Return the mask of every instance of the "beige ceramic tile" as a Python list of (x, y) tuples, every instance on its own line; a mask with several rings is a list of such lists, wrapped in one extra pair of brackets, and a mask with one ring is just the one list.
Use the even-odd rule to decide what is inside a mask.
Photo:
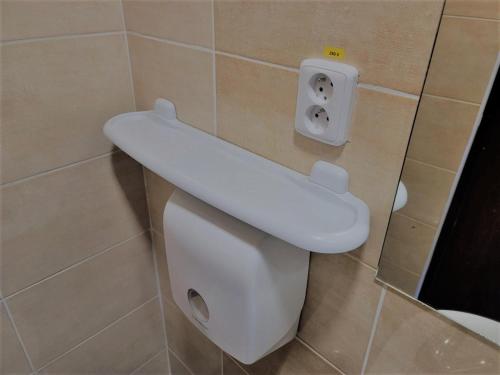
[(380, 85), (408, 92), (419, 93), (422, 86), (442, 7), (442, 1), (346, 1), (296, 1), (288, 2), (266, 1), (215, 1), (216, 49), (223, 51), (289, 66), (298, 67), (302, 59), (314, 57), (322, 57), (323, 49), (326, 45), (345, 48), (345, 62), (358, 68), (362, 82)]
[(164, 301), (166, 320), (168, 345), (178, 358), (187, 366), (194, 375), (220, 375), (221, 371), (221, 350), (199, 331), (183, 314), (177, 306), (168, 301)]
[(132, 35), (128, 35), (137, 108), (140, 110), (151, 109), (156, 99), (160, 97), (172, 101), (175, 105), (179, 119), (206, 132), (213, 133), (214, 129), (213, 118), (213, 96), (212, 57), (210, 53), (161, 42)]
[(161, 292), (164, 300), (168, 300), (173, 303), (173, 298), (170, 286), (170, 283), (168, 271), (168, 266), (165, 249), (165, 243), (164, 238), (162, 233), (152, 230), (153, 242), (153, 249), (155, 253)]
[(198, 45), (211, 48), (212, 44), (212, 2), (208, 0), (186, 1), (179, 1), (165, 0), (161, 1), (135, 0), (125, 0), (123, 3), (124, 7), (126, 26), (128, 31), (132, 31), (180, 42)]
[(1, 97), (2, 115), (2, 182), (7, 182), (99, 155), (111, 151), (111, 144), (102, 133), (102, 127), (106, 120), (119, 113), (133, 110), (133, 100), (126, 48), (126, 41), (123, 35), (111, 35), (70, 39), (42, 41), (2, 46)]
[(307, 175), (315, 161), (324, 160), (343, 166), (350, 173), (350, 191), (366, 202), (371, 210), (371, 233), (367, 243), (356, 254), (373, 266), (377, 264), (391, 209), (405, 151), (417, 104), (416, 100), (363, 89), (358, 89), (358, 98), (353, 121), (350, 142), (341, 147), (329, 146), (299, 135), (294, 130), (295, 107), (297, 87), (297, 73), (223, 56), (217, 56), (217, 101), (218, 135), (226, 140)]
[(12, 297), (8, 302), (18, 329), (35, 366), (39, 368), (114, 321), (153, 297), (156, 293), (156, 289), (150, 241), (148, 235), (140, 235), (102, 254), (42, 282)]
[(166, 203), (175, 189), (175, 186), (171, 184), (164, 179), (144, 167), (144, 171), (146, 179), (146, 188), (148, 199), (149, 214), (151, 219), (151, 225), (157, 232), (163, 233), (163, 214)]
[[(162, 352), (156, 355), (147, 363), (136, 372), (134, 372), (134, 375), (169, 375), (168, 364), (168, 358), (167, 351), (163, 350)], [(172, 375), (176, 375), (173, 372)]]
[(408, 294), (413, 296), (416, 292), (419, 279), (419, 275), (400, 267), (400, 266), (391, 263), (382, 258), (379, 263), (379, 266), (377, 274), (377, 279), (382, 282), (387, 284)]
[(302, 375), (306, 374), (311, 375), (337, 375), (341, 374), (340, 372), (328, 364), (297, 340), (293, 340), (292, 342), (251, 365), (242, 365), (248, 374), (253, 375)]
[(381, 261), (383, 260), (399, 266), (417, 274), (421, 272), (425, 263), (428, 254), (431, 249), (436, 229), (435, 227), (428, 225), (398, 213), (394, 213), (391, 217), (385, 242), (381, 257)]
[(9, 40), (53, 36), (123, 30), (122, 13), (120, 1), (116, 0), (96, 1), (97, 0), (73, 1), (41, 0), (35, 1), (31, 0), (1, 0), (1, 28), (0, 35), (2, 40)]
[(408, 202), (400, 211), (400, 213), (433, 226), (438, 226), (445, 206), (449, 196), (453, 181), (455, 177), (455, 173), (416, 161), (410, 159), (406, 159), (401, 178), (405, 185), (408, 191)]
[(45, 368), (39, 373), (56, 375), (67, 374), (129, 374), (163, 348), (165, 344), (162, 326), (160, 306), (158, 300), (155, 299), (107, 328), (94, 337)]
[(111, 155), (7, 186), (2, 188), (2, 245), (1, 249), (2, 263), (2, 289), (5, 296), (44, 278), (88, 256), (103, 250), (140, 232), (147, 228), (147, 211), (141, 166), (120, 152)]
[(9, 374), (24, 375), (30, 374), (31, 370), (25, 355), (16, 335), (3, 303), (0, 303), (0, 373), (8, 375)]
[(172, 351), (169, 350), (169, 358), (171, 371), (170, 375), (191, 375), (191, 373), (180, 361), (175, 355)]
[(421, 100), (416, 118), (408, 151), (408, 157), (444, 168), (456, 171), (460, 164), (463, 154), (471, 133), (479, 107), (477, 105), (454, 101), (448, 99), (428, 96), (424, 95)]
[(500, 370), (500, 357), (497, 349), (492, 344), (488, 344), (459, 328), (453, 323), (449, 322), (444, 318), (414, 302), (408, 300), (389, 291), (385, 298), (368, 363), (367, 374), (438, 374), (456, 373), (479, 374), (498, 374)]
[(461, 16), (476, 17), (483, 18), (500, 19), (500, 0), (446, 0), (444, 11), (444, 14), (448, 15)]
[(481, 102), (492, 72), (500, 45), (500, 22), (492, 20), (483, 20), (463, 18), (457, 18), (444, 16), (442, 20), (424, 89), (426, 93), (477, 103)]
[(223, 370), (222, 375), (248, 375), (248, 373), (239, 366), (235, 361), (235, 360), (225, 353), (224, 352), (223, 359)]
[(332, 255), (312, 254), (311, 259), (307, 294), (298, 335), (306, 342), (333, 363), (345, 373), (360, 373), (372, 326), (375, 312), (381, 291), (381, 287), (374, 282), (375, 272), (358, 262), (344, 255)]

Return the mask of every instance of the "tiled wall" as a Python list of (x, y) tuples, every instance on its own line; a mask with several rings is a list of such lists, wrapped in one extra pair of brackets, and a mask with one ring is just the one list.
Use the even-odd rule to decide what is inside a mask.
[(135, 109), (121, 1), (7, 1), (1, 1), (1, 110), (2, 155), (1, 166), (1, 215), (0, 374), (16, 374), (129, 373), (165, 349), (163, 325), (154, 271), (142, 167), (111, 146), (102, 133), (102, 126), (107, 119), (115, 114)]
[(418, 112), (401, 178), (407, 186), (409, 197), (407, 205), (391, 217), (387, 238), (381, 260), (379, 276), (384, 280), (402, 289), (409, 294), (414, 294), (445, 207), (455, 177), (468, 141), (500, 47), (500, 0), (475, 1), (449, 0), (446, 5)]
[[(174, 303), (169, 289), (162, 235), (162, 211), (173, 187), (149, 171), (145, 171), (155, 250), (159, 263), (170, 357), (174, 373), (212, 374), (303, 374), (373, 373), (474, 372), (494, 372), (499, 370), (497, 350), (421, 306), (385, 288), (375, 281), (375, 273), (407, 144), (443, 6), (443, 1), (232, 1), (190, 1), (182, 2), (125, 0), (124, 4), (137, 108), (149, 110), (158, 96), (175, 102), (180, 119), (192, 125), (300, 172), (308, 173), (315, 160), (327, 160), (345, 167), (351, 175), (350, 190), (368, 203), (372, 214), (371, 236), (363, 247), (349, 255), (312, 255), (307, 296), (297, 340), (253, 365), (245, 367), (223, 353), (185, 319)], [(346, 62), (357, 66), (361, 74), (350, 142), (342, 147), (327, 146), (300, 136), (293, 128), (299, 62), (304, 58), (320, 57), (325, 45), (345, 47)], [(456, 2), (458, 8), (467, 6)]]

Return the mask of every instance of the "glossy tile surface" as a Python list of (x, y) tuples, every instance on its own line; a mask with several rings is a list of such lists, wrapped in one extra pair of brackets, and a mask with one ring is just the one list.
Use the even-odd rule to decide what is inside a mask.
[(447, 0), (445, 4), (444, 14), (449, 15), (473, 17), (483, 18), (500, 19), (500, 0)]
[(42, 370), (40, 374), (75, 374), (79, 373), (96, 374), (129, 374), (164, 347), (164, 341), (159, 302), (156, 298), (109, 327)]
[(16, 325), (35, 366), (39, 368), (130, 311), (150, 299), (156, 294), (156, 289), (150, 239), (145, 235), (141, 235), (81, 264), (69, 269), (26, 290), (8, 300)]
[(2, 187), (2, 246), (1, 250), (2, 262), (2, 290), (5, 296), (57, 272), (91, 255), (103, 250), (140, 232), (147, 228), (147, 212), (141, 166), (120, 152), (107, 156), (8, 186)]
[(1, 94), (2, 168), (2, 183), (8, 182), (110, 152), (113, 147), (102, 132), (102, 125), (114, 115), (134, 109), (127, 55), (126, 38), (122, 35), (99, 36), (41, 41), (2, 46)]

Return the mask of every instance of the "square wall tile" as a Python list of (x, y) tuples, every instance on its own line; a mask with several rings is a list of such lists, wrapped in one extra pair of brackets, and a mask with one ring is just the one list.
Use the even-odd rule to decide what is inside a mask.
[(65, 374), (130, 374), (164, 347), (165, 343), (162, 325), (162, 318), (158, 299), (154, 299), (121, 320), (117, 321), (95, 336), (40, 371), (40, 374), (52, 374), (56, 375)]
[(375, 272), (367, 267), (345, 255), (335, 255), (311, 254), (311, 259), (306, 300), (302, 313), (298, 336), (345, 373), (360, 373), (381, 291), (381, 287), (374, 282)]
[(166, 203), (175, 189), (175, 186), (153, 172), (144, 167), (146, 186), (146, 191), (148, 199), (148, 205), (152, 228), (161, 233), (163, 233), (163, 214)]
[(179, 360), (171, 350), (169, 350), (168, 353), (168, 360), (169, 358), (171, 372), (170, 375), (191, 375), (191, 373), (189, 369)]
[(424, 89), (425, 93), (478, 103), (482, 101), (484, 93), (491, 76), (500, 46), (500, 22), (493, 20), (465, 18), (459, 18), (443, 16)]
[(115, 114), (134, 110), (133, 95), (128, 63), (126, 41), (124, 35), (108, 35), (32, 42), (2, 46), (1, 97), (2, 165), (2, 183), (8, 182), (110, 152), (113, 147), (101, 131), (104, 123)]
[(221, 350), (214, 344), (188, 320), (177, 306), (173, 303), (166, 300), (164, 304), (168, 345), (172, 351), (189, 369), (195, 375), (221, 375)]
[(377, 279), (384, 283), (388, 284), (396, 289), (400, 290), (409, 295), (414, 296), (416, 292), (419, 280), (419, 275), (401, 267), (400, 265), (391, 263), (387, 259), (382, 258), (379, 263), (379, 266), (377, 274)]
[(298, 75), (294, 72), (225, 56), (217, 55), (217, 100), (218, 136), (228, 141), (278, 163), (308, 175), (314, 163), (319, 160), (331, 162), (345, 168), (350, 176), (350, 191), (367, 203), (371, 212), (371, 232), (368, 241), (356, 254), (373, 266), (377, 264), (391, 209), (417, 104), (415, 99), (359, 88), (349, 142), (341, 147), (330, 146), (305, 137), (295, 132), (294, 125)]
[(123, 0), (126, 26), (127, 30), (184, 43), (193, 44), (210, 48), (212, 47), (212, 1), (208, 0), (188, 1), (179, 1), (173, 0), (163, 1)]
[(500, 370), (500, 358), (497, 347), (478, 338), (461, 327), (441, 316), (417, 302), (412, 301), (393, 292), (388, 292), (385, 298), (368, 362), (366, 374), (454, 374), (458, 373), (477, 374), (498, 374)]
[(143, 234), (117, 246), (102, 254), (66, 270), (8, 299), (8, 303), (17, 327), (35, 367), (39, 368), (132, 310), (157, 295), (150, 241), (148, 236)]
[(304, 374), (313, 375), (341, 375), (339, 371), (330, 365), (297, 340), (295, 338), (293, 341), (251, 365), (241, 365), (249, 375), (300, 375)]
[(496, 19), (500, 19), (500, 0), (446, 0), (444, 11), (444, 14), (448, 15), (461, 16)]
[(3, 303), (0, 303), (0, 374), (6, 374), (27, 375), (31, 373), (31, 369), (29, 365), (26, 357), (9, 318)]
[(324, 47), (331, 46), (345, 48), (345, 63), (353, 65), (359, 69), (361, 82), (379, 85), (407, 92), (418, 94), (422, 87), (441, 12), (443, 1), (439, 0), (427, 1), (338, 1), (215, 1), (215, 24), (216, 50), (222, 51), (288, 66), (298, 67), (303, 59), (322, 56)]
[(147, 208), (141, 166), (127, 156), (121, 153), (115, 154), (2, 187), (2, 245), (1, 249), (2, 265), (1, 275), (3, 296), (7, 296), (79, 261), (143, 231), (147, 228)]
[(406, 159), (401, 178), (405, 185), (408, 191), (408, 202), (399, 212), (404, 215), (435, 227), (439, 225), (445, 206), (449, 197), (450, 191), (455, 177), (455, 173), (410, 159)]
[(177, 111), (178, 119), (209, 133), (214, 133), (213, 112), (213, 88), (212, 57), (211, 53), (158, 41), (133, 35), (128, 36), (132, 67), (137, 109), (142, 110), (151, 109), (156, 99), (161, 98), (168, 99), (174, 103)]
[(115, 31), (123, 30), (122, 12), (120, 0), (111, 0), (101, 1), (97, 0), (71, 1), (38, 0), (36, 1), (2, 0), (0, 5), (1, 9), (1, 25), (0, 36), (1, 40), (10, 40), (54, 36)]
[(407, 156), (420, 161), (453, 171), (457, 171), (463, 156), (465, 149), (470, 137), (472, 129), (474, 125), (479, 106), (462, 102), (450, 100), (449, 99), (423, 95), (419, 107), (412, 133)]
[[(138, 370), (133, 375), (178, 375), (176, 372), (172, 371), (172, 374), (170, 374), (168, 366), (169, 366), (169, 360), (167, 350), (163, 350), (163, 351), (156, 355)], [(188, 375), (187, 371), (185, 375)]]

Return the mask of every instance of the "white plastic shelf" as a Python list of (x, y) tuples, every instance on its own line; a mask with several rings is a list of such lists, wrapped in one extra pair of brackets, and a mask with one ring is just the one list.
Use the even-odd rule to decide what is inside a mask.
[(323, 253), (341, 253), (355, 249), (366, 241), (369, 231), (369, 210), (364, 202), (347, 192), (347, 173), (340, 168), (328, 163), (322, 162), (313, 168), (314, 178), (303, 175), (187, 125), (177, 120), (173, 104), (163, 99), (158, 99), (154, 111), (126, 113), (113, 117), (104, 125), (104, 133), (119, 148), (149, 169), (186, 192), (240, 220), (274, 236), (306, 250)]

